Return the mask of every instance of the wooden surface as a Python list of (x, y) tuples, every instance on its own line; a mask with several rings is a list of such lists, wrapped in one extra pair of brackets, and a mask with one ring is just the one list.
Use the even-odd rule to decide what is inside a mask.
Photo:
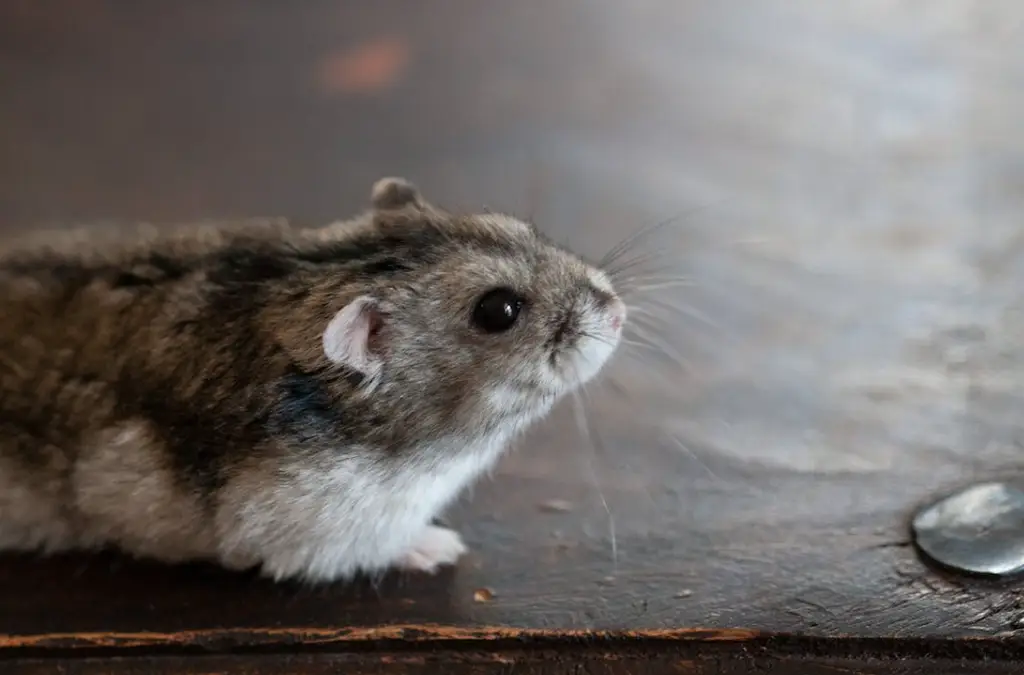
[(0, 561), (0, 672), (42, 673), (59, 661), (66, 672), (427, 672), (441, 662), (452, 672), (688, 672), (894, 673), (1019, 672), (1024, 613), (1022, 586), (953, 578), (925, 568), (908, 542), (908, 521), (917, 507), (977, 478), (1020, 476), (1022, 442), (1024, 215), (1024, 7), (1014, 0), (825, 3), (814, 0), (582, 2), (406, 2), (201, 3), (25, 1), (0, 4), (0, 218), (7, 232), (70, 221), (282, 215), (314, 222), (349, 215), (364, 204), (369, 184), (380, 175), (405, 174), (442, 205), (512, 210), (587, 253), (601, 253), (638, 228), (675, 216), (674, 225), (643, 245), (696, 283), (640, 302), (662, 317), (641, 329), (675, 356), (629, 349), (589, 393), (587, 434), (565, 405), (449, 515), (474, 549), (458, 568), (435, 578), (391, 578), (378, 587), (294, 588), (196, 566), (174, 569), (108, 556)]

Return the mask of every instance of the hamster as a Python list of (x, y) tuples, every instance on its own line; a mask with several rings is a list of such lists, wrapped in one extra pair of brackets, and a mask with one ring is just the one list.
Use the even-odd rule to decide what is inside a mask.
[(0, 550), (51, 552), (112, 547), (132, 555), (172, 563), (205, 559), (236, 570), (257, 568), (270, 579), (328, 582), (395, 569), (433, 572), (456, 561), (467, 549), (457, 532), (433, 524), (439, 513), (469, 484), (493, 466), (514, 438), (550, 411), (558, 400), (598, 375), (619, 344), (627, 309), (606, 273), (545, 238), (530, 224), (498, 214), (458, 215), (432, 205), (405, 179), (388, 178), (374, 184), (368, 209), (351, 220), (313, 229), (270, 222), (250, 227), (206, 225), (104, 238), (87, 231), (50, 234), (45, 245), (14, 247), (0, 256)]

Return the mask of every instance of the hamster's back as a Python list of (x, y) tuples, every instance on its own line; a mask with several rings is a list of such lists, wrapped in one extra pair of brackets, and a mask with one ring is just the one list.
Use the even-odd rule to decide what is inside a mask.
[[(195, 348), (195, 336), (181, 333), (181, 344), (170, 344), (161, 328), (206, 311), (201, 279), (188, 279), (213, 256), (286, 242), (294, 231), (282, 221), (257, 221), (242, 223), (214, 223), (165, 228), (87, 228), (43, 233), (8, 242), (0, 250), (0, 549), (60, 549), (104, 543), (91, 540), (74, 502), (84, 480), (100, 491), (119, 482), (138, 480), (142, 474), (159, 475), (167, 461), (154, 437), (151, 456), (134, 458), (145, 465), (122, 471), (114, 461), (98, 462), (83, 475), (82, 453), (98, 446), (118, 447), (109, 437), (127, 429), (131, 406), (126, 406), (126, 382), (133, 382), (134, 396), (170, 401), (180, 394), (167, 385), (188, 381), (188, 349)], [(167, 377), (146, 377), (132, 370), (166, 370)], [(169, 508), (191, 508), (188, 498)], [(122, 452), (122, 466), (131, 465)]]

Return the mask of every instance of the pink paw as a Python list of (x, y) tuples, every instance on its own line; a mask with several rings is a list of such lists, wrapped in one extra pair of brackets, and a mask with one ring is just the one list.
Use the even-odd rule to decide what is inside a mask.
[(468, 550), (459, 534), (451, 529), (430, 525), (426, 529), (411, 549), (398, 560), (397, 566), (404, 570), (431, 573), (436, 572), (439, 567), (453, 564)]

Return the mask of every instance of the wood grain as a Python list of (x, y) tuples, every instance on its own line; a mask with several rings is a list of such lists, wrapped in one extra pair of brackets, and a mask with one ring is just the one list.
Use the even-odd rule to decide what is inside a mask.
[[(637, 229), (675, 216), (674, 224), (638, 248), (695, 282), (636, 301), (660, 316), (644, 329), (664, 353), (629, 349), (587, 397), (589, 429), (580, 429), (570, 404), (560, 409), (449, 515), (474, 549), (458, 568), (433, 578), (403, 577), (323, 589), (279, 585), (198, 565), (170, 568), (111, 555), (0, 560), (0, 671), (41, 672), (59, 659), (64, 672), (425, 672), (439, 658), (451, 673), (503, 672), (528, 661), (532, 672), (671, 672), (934, 673), (1011, 671), (1024, 621), (1021, 585), (957, 578), (925, 567), (908, 542), (908, 520), (919, 506), (972, 480), (1021, 477), (1022, 329), (1024, 174), (1024, 59), (1019, 48), (1024, 7), (1012, 0), (836, 3), (771, 0), (735, 2), (377, 2), (373, 6), (325, 0), (258, 6), (240, 1), (163, 3), (57, 2), (0, 6), (0, 221), (7, 233), (71, 222), (281, 216), (321, 222), (361, 209), (373, 179), (405, 174), (440, 204), (513, 210), (587, 254), (599, 255)], [(340, 80), (371, 85), (323, 87), (345, 54), (362, 55)], [(367, 44), (390, 47), (366, 57)]]
[(379, 652), (359, 654), (293, 654), (214, 656), (117, 657), (106, 659), (27, 659), (4, 665), (3, 672), (18, 675), (31, 675), (55, 672), (88, 675), (162, 675), (172, 673), (215, 675), (241, 673), (260, 675), (275, 673), (343, 673), (356, 675), (414, 673), (451, 673), (455, 675), (483, 675), (517, 672), (544, 675), (575, 675), (579, 673), (617, 675), (648, 673), (655, 675), (739, 675), (762, 673), (777, 675), (955, 675), (966, 672), (984, 675), (1001, 675), (1019, 672), (1019, 662), (986, 660), (979, 662), (942, 658), (893, 659), (889, 658), (842, 658), (807, 656), (775, 656), (763, 654), (717, 654), (697, 655), (668, 650), (643, 649), (604, 651), (598, 646), (587, 645), (577, 650), (559, 649), (499, 652), (435, 650), (429, 653)]

